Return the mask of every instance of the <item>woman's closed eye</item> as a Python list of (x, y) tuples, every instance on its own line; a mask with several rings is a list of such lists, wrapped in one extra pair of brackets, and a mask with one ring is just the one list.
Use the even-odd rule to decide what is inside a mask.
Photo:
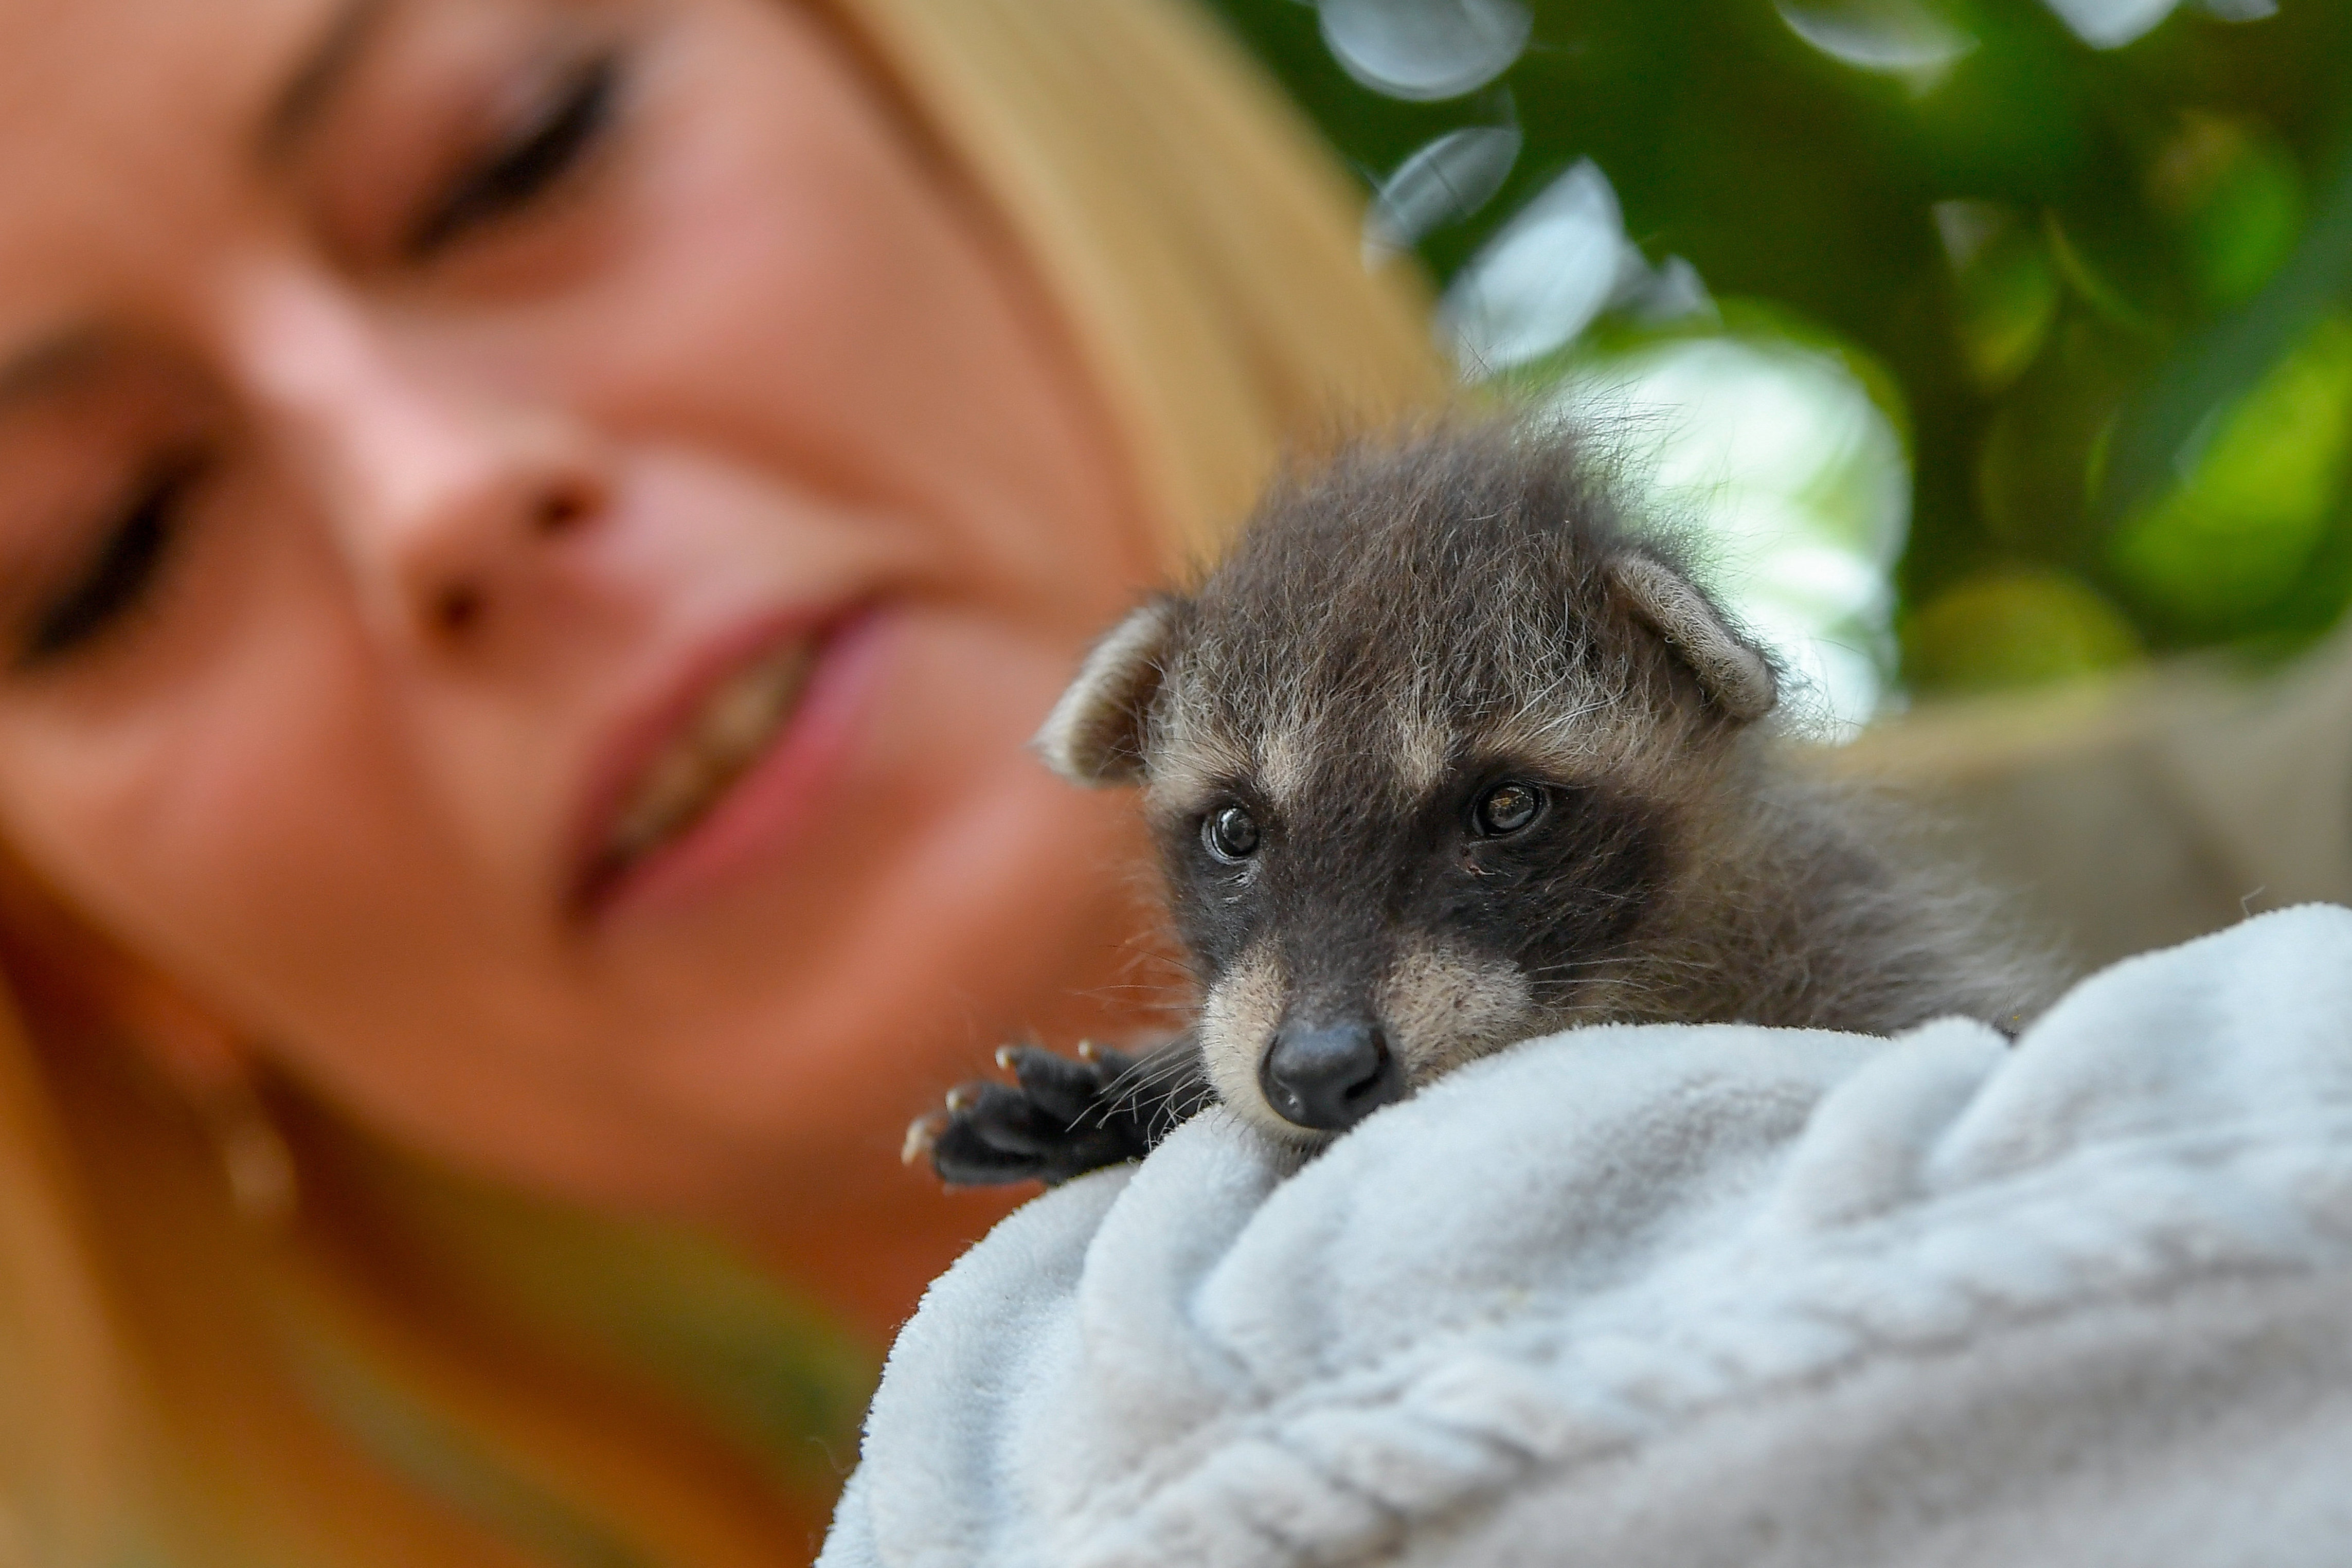
[(187, 492), (201, 476), (205, 461), (200, 455), (178, 452), (160, 461), (149, 470), (128, 507), (102, 533), (99, 545), (65, 585), (40, 603), (23, 634), (12, 663), (19, 673), (34, 673), (54, 665), (96, 645), (150, 599), (170, 562)]
[(520, 129), (463, 166), (409, 231), (401, 248), (410, 259), (425, 259), (469, 231), (517, 214), (557, 186), (596, 146), (614, 120), (625, 74), (617, 50), (592, 57), (561, 77)]

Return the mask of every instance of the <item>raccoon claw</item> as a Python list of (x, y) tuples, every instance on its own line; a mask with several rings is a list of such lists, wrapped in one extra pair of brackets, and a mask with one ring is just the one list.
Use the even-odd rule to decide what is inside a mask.
[(1006, 1047), (998, 1053), (1000, 1063), (1013, 1073), (1020, 1091), (1046, 1116), (1073, 1126), (1094, 1117), (1133, 1061), (1122, 1053), (1100, 1051), (1076, 1061), (1034, 1046)]
[(960, 1086), (948, 1096), (946, 1110), (910, 1127), (907, 1146), (912, 1158), (928, 1152), (936, 1175), (950, 1185), (973, 1186), (1038, 1180), (1053, 1186), (1095, 1169), (1140, 1157), (1165, 1128), (1121, 1103), (1118, 1092), (1137, 1061), (1126, 1053), (1097, 1049), (1084, 1060), (1072, 1060), (1030, 1045), (1001, 1050), (997, 1060), (1014, 1075), (1014, 1083), (978, 1082)]
[(934, 1113), (917, 1118), (910, 1123), (904, 1135), (900, 1155), (902, 1165), (910, 1166), (929, 1155), (945, 1124), (944, 1118)]

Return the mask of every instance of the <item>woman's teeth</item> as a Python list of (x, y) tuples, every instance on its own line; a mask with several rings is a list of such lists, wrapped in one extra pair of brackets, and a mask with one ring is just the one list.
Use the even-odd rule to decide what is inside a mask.
[(718, 687), (678, 737), (652, 762), (619, 814), (605, 847), (606, 864), (617, 867), (641, 856), (689, 826), (749, 768), (794, 707), (814, 661), (808, 647), (795, 643), (747, 668)]

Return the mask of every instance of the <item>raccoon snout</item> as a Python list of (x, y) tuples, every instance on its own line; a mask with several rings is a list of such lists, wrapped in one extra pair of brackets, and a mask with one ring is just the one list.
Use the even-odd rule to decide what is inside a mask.
[(1403, 1097), (1405, 1085), (1402, 1068), (1379, 1028), (1367, 1020), (1307, 1027), (1284, 1024), (1260, 1068), (1260, 1085), (1269, 1104), (1288, 1122), (1319, 1131), (1344, 1131), (1376, 1109)]

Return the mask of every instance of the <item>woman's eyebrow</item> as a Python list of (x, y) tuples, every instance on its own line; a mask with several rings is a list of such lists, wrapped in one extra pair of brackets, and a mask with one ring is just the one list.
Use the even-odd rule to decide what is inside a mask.
[(261, 121), (257, 147), (264, 162), (283, 162), (319, 120), (346, 81), (391, 5), (389, 0), (343, 0), (282, 87)]
[[(395, 0), (338, 0), (334, 10), (268, 107), (261, 121), (257, 147), (266, 161), (283, 160), (332, 103)], [(21, 351), (0, 359), (0, 413), (15, 404), (36, 400), (83, 370), (109, 348), (109, 333), (95, 325), (74, 325), (36, 339)]]

